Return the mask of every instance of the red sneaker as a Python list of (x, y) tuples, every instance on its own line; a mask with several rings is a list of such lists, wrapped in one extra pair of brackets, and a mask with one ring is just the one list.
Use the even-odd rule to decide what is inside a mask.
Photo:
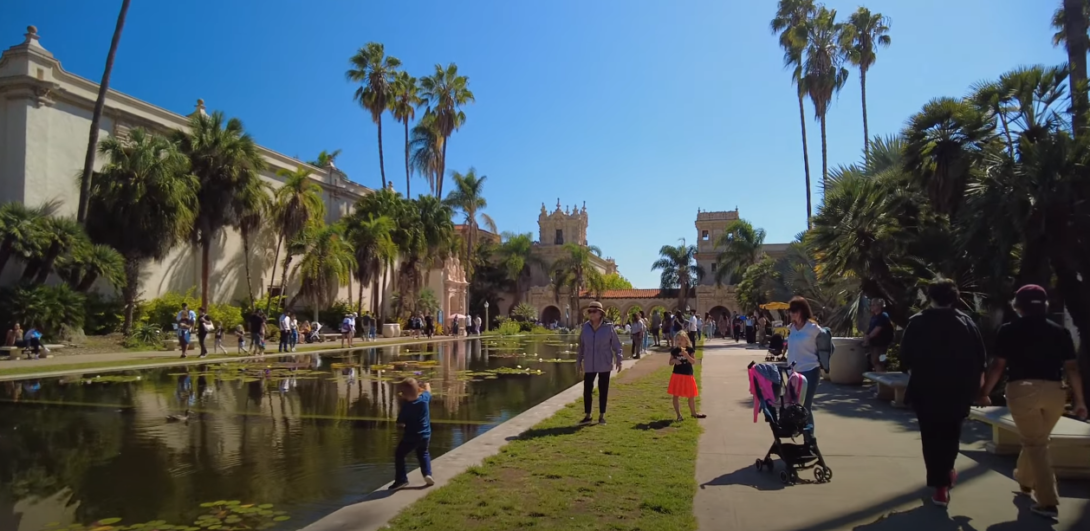
[(945, 487), (938, 487), (935, 491), (931, 499), (932, 503), (938, 506), (943, 507), (947, 507), (950, 501), (949, 489)]

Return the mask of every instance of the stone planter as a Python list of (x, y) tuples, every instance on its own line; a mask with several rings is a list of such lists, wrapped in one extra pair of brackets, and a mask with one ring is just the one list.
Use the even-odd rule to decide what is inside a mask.
[(389, 323), (387, 324), (383, 324), (382, 329), (382, 337), (387, 338), (397, 338), (401, 336), (400, 324), (396, 323)]
[(867, 371), (868, 365), (866, 350), (863, 346), (861, 338), (833, 338), (834, 351), (830, 361), (830, 370), (827, 377), (832, 383), (848, 385), (860, 385), (864, 382), (863, 373)]

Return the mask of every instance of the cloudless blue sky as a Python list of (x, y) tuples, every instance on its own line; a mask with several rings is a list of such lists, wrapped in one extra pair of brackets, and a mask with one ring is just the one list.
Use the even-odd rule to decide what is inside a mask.
[[(805, 199), (797, 102), (776, 39), (767, 28), (776, 6), (775, 0), (692, 0), (681, 2), (638, 0), (332, 1), (247, 0), (170, 2), (133, 0), (116, 61), (110, 87), (176, 112), (188, 115), (197, 99), (242, 120), (262, 146), (308, 160), (324, 149), (344, 149), (339, 165), (354, 180), (373, 188), (380, 185), (375, 125), (351, 99), (354, 87), (343, 79), (348, 59), (364, 42), (379, 41), (417, 78), (431, 73), (434, 63), (456, 62), (478, 100), (466, 108), (467, 122), (449, 141), (448, 170), (474, 167), (486, 176), (487, 211), (503, 231), (534, 232), (541, 204), (586, 205), (590, 215), (589, 240), (617, 260), (621, 272), (639, 287), (657, 287), (657, 274), (649, 271), (660, 247), (683, 237), (694, 243), (696, 211), (739, 208), (742, 217), (767, 230), (769, 242), (787, 242), (805, 228)], [(1050, 17), (1060, 0), (870, 0), (864, 5), (891, 18), (892, 47), (882, 50), (868, 77), (870, 134), (893, 135), (929, 98), (964, 95), (971, 84), (1024, 64), (1064, 62), (1065, 54), (1051, 46)], [(41, 42), (70, 72), (99, 81), (121, 0), (6, 0), (0, 4), (0, 48), (20, 43), (27, 24), (38, 25)], [(829, 168), (860, 159), (862, 134), (858, 71), (852, 69), (848, 85), (834, 102), (828, 117)], [(404, 193), (403, 130), (389, 116), (384, 123), (386, 174)], [(818, 123), (809, 116), (808, 129), (815, 209), (820, 201), (821, 150)], [(860, 1), (826, 0), (845, 19)], [(414, 194), (427, 188), (423, 179), (413, 179)]]

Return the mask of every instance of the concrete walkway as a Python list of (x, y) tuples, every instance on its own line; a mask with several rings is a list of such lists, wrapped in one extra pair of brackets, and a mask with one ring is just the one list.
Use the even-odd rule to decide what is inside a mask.
[[(1029, 513), (1030, 500), (1013, 495), (1019, 486), (1012, 478), (1014, 458), (986, 454), (984, 444), (990, 437), (990, 428), (978, 423), (967, 423), (956, 467), (960, 476), (947, 511), (931, 505), (925, 481), (919, 434), (913, 414), (874, 399), (870, 387), (851, 387), (822, 382), (815, 398), (815, 426), (820, 448), (835, 476), (830, 484), (802, 484), (785, 487), (777, 477), (783, 463), (777, 462), (777, 474), (755, 471), (754, 461), (763, 457), (774, 439), (762, 417), (755, 425), (745, 366), (752, 360), (763, 361), (763, 352), (722, 340), (710, 340), (705, 346), (702, 382), (702, 408), (709, 416), (699, 443), (696, 478), (698, 487), (694, 510), (702, 531), (754, 530), (992, 530), (1090, 530), (1090, 484), (1060, 481), (1060, 521), (1055, 524)], [(811, 470), (801, 472), (802, 479), (813, 479)]]

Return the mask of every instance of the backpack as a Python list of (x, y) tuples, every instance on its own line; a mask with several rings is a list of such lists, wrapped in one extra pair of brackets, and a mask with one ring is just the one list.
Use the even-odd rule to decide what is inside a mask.
[(819, 334), (816, 339), (817, 353), (820, 367), (827, 373), (830, 369), (830, 360), (835, 348), (833, 343), (831, 330), (826, 327), (822, 327)]

